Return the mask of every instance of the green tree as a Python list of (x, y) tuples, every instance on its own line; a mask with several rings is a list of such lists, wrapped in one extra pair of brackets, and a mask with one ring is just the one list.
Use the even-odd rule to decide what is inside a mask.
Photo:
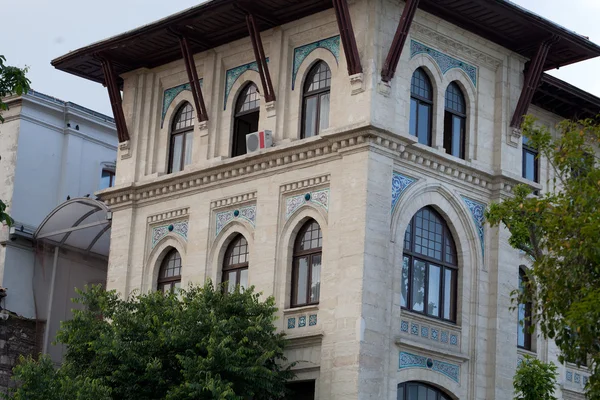
[[(27, 68), (21, 69), (17, 67), (5, 65), (6, 59), (3, 55), (0, 55), (0, 123), (4, 123), (4, 119), (2, 116), (2, 111), (8, 110), (8, 105), (3, 101), (5, 97), (13, 94), (20, 95), (27, 92), (30, 88), (30, 81), (26, 76)], [(10, 226), (13, 222), (12, 218), (6, 213), (6, 206), (1, 199), (0, 202), (0, 225), (4, 223)]]
[(553, 400), (557, 399), (553, 395), (556, 382), (556, 373), (557, 367), (552, 363), (545, 363), (535, 358), (526, 355), (525, 358), (519, 365), (515, 374), (513, 382), (515, 390), (515, 395), (514, 400)]
[(532, 317), (545, 337), (555, 340), (562, 353), (560, 360), (581, 360), (583, 355), (589, 355), (593, 361), (591, 368), (592, 374), (586, 388), (588, 399), (600, 400), (600, 172), (597, 161), (597, 149), (600, 142), (600, 126), (595, 120), (573, 121), (564, 121), (557, 125), (557, 134), (553, 136), (547, 127), (538, 125), (533, 118), (527, 117), (523, 126), (523, 133), (551, 166), (552, 177), (548, 184), (550, 190), (542, 195), (534, 196), (526, 186), (519, 186), (514, 189), (514, 196), (490, 207), (486, 216), (492, 226), (504, 225), (510, 232), (510, 243), (513, 247), (522, 250), (532, 258), (533, 264), (529, 275), (533, 278), (522, 293), (514, 293), (520, 302), (532, 301), (535, 305)]
[[(273, 297), (263, 301), (250, 289), (227, 294), (208, 283), (203, 287), (192, 287), (179, 293), (166, 295), (156, 292), (144, 295), (136, 295), (124, 300), (113, 292), (106, 292), (97, 286), (81, 293), (78, 301), (85, 309), (75, 311), (73, 319), (63, 323), (56, 340), (67, 345), (66, 362), (55, 372), (49, 371), (47, 361), (24, 360), (15, 371), (15, 379), (20, 386), (12, 395), (13, 400), (27, 399), (68, 398), (87, 399), (86, 394), (94, 389), (100, 398), (134, 400), (141, 399), (280, 399), (285, 392), (285, 383), (294, 376), (283, 355), (285, 340), (282, 333), (277, 333), (273, 323), (276, 310)], [(53, 397), (44, 397), (51, 387)]]

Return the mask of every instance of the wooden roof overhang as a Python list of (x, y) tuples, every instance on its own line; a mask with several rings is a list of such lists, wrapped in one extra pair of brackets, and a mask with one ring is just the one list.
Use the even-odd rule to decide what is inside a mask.
[(548, 74), (543, 74), (540, 84), (532, 99), (532, 104), (567, 119), (577, 119), (596, 118), (600, 113), (600, 98), (593, 95)]

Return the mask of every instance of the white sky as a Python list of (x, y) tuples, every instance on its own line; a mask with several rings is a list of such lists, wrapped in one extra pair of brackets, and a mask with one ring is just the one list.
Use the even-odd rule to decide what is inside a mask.
[[(202, 0), (103, 0), (97, 3), (86, 0), (21, 0), (2, 2), (2, 23), (3, 39), (0, 45), (0, 53), (6, 56), (8, 64), (22, 67), (26, 65), (30, 67), (29, 75), (33, 88), (44, 93), (111, 115), (111, 110), (106, 89), (100, 85), (54, 69), (50, 64), (51, 60), (66, 53), (94, 42), (123, 32), (193, 6), (199, 4)], [(600, 13), (600, 0), (571, 0), (567, 3), (562, 0), (512, 0), (517, 4), (590, 38), (593, 42), (600, 43), (600, 25), (597, 17)], [(550, 73), (600, 97), (600, 81), (597, 77), (600, 70), (600, 57), (563, 68)]]

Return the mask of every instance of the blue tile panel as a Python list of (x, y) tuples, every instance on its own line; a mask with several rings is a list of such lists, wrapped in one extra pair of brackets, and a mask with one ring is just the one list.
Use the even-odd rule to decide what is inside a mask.
[(485, 219), (484, 214), (486, 207), (486, 205), (477, 201), (468, 198), (462, 195), (463, 200), (470, 212), (474, 223), (476, 227), (480, 242), (481, 246), (482, 256), (485, 257), (485, 244), (484, 229)]
[(323, 189), (322, 190), (314, 191), (309, 193), (293, 196), (286, 199), (286, 220), (290, 218), (293, 214), (305, 204), (310, 203), (314, 204), (328, 210), (329, 205), (329, 201), (330, 189)]
[[(255, 61), (227, 70), (226, 73), (225, 91), (224, 102), (224, 111), (226, 108), (228, 97), (234, 84), (241, 75), (246, 71), (250, 70), (258, 72), (258, 65)], [(269, 62), (269, 58), (267, 56), (266, 60), (267, 64)]]
[(322, 48), (330, 51), (334, 56), (337, 62), (339, 63), (340, 37), (339, 35), (331, 38), (321, 40), (295, 48), (294, 51), (293, 70), (292, 77), (292, 90), (294, 90), (297, 74), (302, 63), (311, 52), (318, 48)]
[(409, 322), (404, 320), (402, 320), (401, 323), (401, 331), (404, 332), (408, 332), (409, 330)]
[[(186, 90), (191, 91), (191, 87), (189, 83), (182, 84), (165, 90), (163, 96), (163, 101), (161, 121), (161, 128), (162, 128), (167, 111), (169, 107), (177, 95)], [(202, 87), (203, 83), (203, 79), (199, 79), (200, 86)]]
[(412, 323), (411, 326), (411, 333), (414, 335), (418, 336), (419, 334), (419, 325), (417, 324)]
[(414, 40), (411, 40), (410, 51), (411, 58), (412, 58), (420, 54), (427, 54), (433, 58), (441, 70), (442, 74), (446, 73), (450, 70), (456, 68), (463, 70), (475, 86), (477, 88), (477, 67), (448, 55)]
[(428, 327), (422, 326), (421, 329), (421, 336), (427, 338), (429, 337), (429, 331)]
[(220, 212), (216, 214), (216, 231), (215, 236), (217, 236), (223, 229), (226, 225), (235, 219), (240, 219), (244, 220), (248, 222), (254, 227), (256, 223), (256, 205), (252, 205), (244, 207), (235, 210), (231, 210)]
[(460, 378), (460, 366), (442, 361), (406, 352), (400, 352), (399, 357), (399, 369), (416, 368), (432, 369), (431, 370), (442, 374), (459, 384)]
[(393, 213), (398, 201), (406, 189), (417, 180), (406, 176), (394, 171), (392, 177), (392, 196), (391, 213)]
[(305, 327), (306, 325), (306, 316), (300, 316), (298, 320), (298, 327)]
[(183, 221), (179, 221), (164, 225), (153, 227), (152, 232), (151, 247), (154, 248), (158, 242), (168, 235), (171, 232), (177, 234), (183, 238), (187, 241), (188, 232), (189, 224), (188, 220)]
[(295, 327), (296, 322), (295, 318), (288, 318), (287, 325), (288, 329), (294, 329)]
[(317, 315), (315, 314), (313, 315), (309, 315), (309, 326), (313, 326), (317, 325)]

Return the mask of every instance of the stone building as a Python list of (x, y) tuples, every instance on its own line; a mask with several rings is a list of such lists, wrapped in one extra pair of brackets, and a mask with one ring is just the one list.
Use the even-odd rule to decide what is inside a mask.
[[(562, 118), (593, 116), (600, 110), (600, 99), (543, 72), (600, 55), (600, 46), (505, 0), (352, 0), (245, 1), (213, 0), (143, 27), (77, 50), (53, 61), (54, 67), (107, 85), (120, 138), (115, 187), (100, 194), (113, 213), (107, 288), (121, 292), (167, 290), (207, 280), (254, 286), (265, 295), (274, 295), (279, 308), (278, 327), (290, 337), (289, 359), (298, 360), (296, 388), (310, 399), (512, 399), (512, 379), (519, 359), (528, 354), (557, 363), (557, 346), (518, 329), (518, 320), (528, 312), (527, 304), (511, 312), (510, 293), (524, 276), (529, 260), (507, 244), (508, 231), (485, 226), (482, 216), (485, 206), (511, 195), (512, 187), (522, 182), (540, 191), (547, 190), (548, 164), (522, 142), (519, 126), (523, 115), (530, 112), (550, 127)], [(588, 371), (569, 364), (560, 367), (558, 397), (580, 398)]]

